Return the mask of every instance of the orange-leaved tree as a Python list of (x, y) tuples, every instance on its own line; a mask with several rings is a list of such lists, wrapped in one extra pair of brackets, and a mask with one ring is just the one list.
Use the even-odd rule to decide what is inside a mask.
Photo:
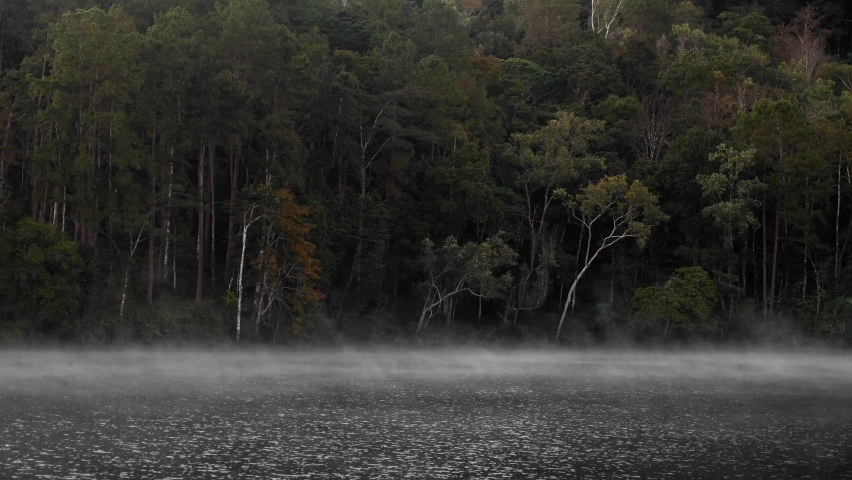
[(272, 202), (264, 211), (261, 221), (260, 249), (257, 258), (251, 263), (257, 274), (254, 308), (255, 326), (258, 331), (266, 314), (276, 305), (283, 310), (287, 310), (293, 320), (291, 330), (292, 334), (299, 334), (301, 327), (302, 315), (309, 304), (322, 299), (324, 295), (317, 289), (316, 284), (320, 277), (320, 262), (314, 257), (316, 246), (306, 238), (315, 225), (308, 222), (309, 207), (297, 203), (292, 193), (286, 189), (281, 189), (266, 197)]
[(315, 226), (307, 222), (306, 218), (310, 211), (309, 207), (297, 204), (289, 190), (280, 190), (279, 197), (282, 201), (276, 225), (286, 238), (288, 248), (285, 253), (286, 267), (284, 278), (290, 285), (285, 285), (285, 300), (295, 312), (292, 333), (298, 334), (301, 322), (301, 315), (308, 304), (323, 299), (325, 295), (317, 290), (316, 283), (320, 277), (320, 262), (314, 255), (316, 248), (315, 244), (307, 240), (307, 235)]

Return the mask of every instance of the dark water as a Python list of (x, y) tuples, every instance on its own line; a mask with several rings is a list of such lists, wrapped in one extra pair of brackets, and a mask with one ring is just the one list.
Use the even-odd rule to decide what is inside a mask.
[(423, 352), (415, 353), (313, 352), (309, 353), (121, 352), (77, 353), (0, 351), (0, 478), (508, 478), (852, 478), (852, 359), (849, 355), (696, 353)]

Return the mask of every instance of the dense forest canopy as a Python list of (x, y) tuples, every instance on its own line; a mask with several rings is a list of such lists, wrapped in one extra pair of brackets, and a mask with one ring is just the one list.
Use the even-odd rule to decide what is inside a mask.
[(747, 337), (767, 328), (849, 341), (852, 310), (852, 4), (838, 0), (458, 0), (2, 0), (0, 18), (0, 337), (106, 341), (246, 336), (269, 342), (337, 336), (393, 338), (399, 331), (426, 335), (438, 323), (566, 339), (697, 335), (709, 338)]

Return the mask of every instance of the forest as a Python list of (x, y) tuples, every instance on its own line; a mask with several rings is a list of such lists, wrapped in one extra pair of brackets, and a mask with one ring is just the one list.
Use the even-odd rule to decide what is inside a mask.
[(841, 0), (454, 0), (3, 0), (0, 4), (0, 343), (55, 341), (74, 343), (240, 341), (275, 344), (369, 341), (418, 343), (528, 341), (586, 344), (700, 339), (709, 342), (813, 339), (849, 345), (852, 339), (852, 4)]

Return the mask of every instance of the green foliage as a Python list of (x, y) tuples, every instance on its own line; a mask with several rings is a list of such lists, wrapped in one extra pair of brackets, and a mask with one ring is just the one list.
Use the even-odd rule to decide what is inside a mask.
[[(822, 172), (826, 170), (826, 160), (812, 144), (813, 139), (817, 138), (814, 125), (810, 123), (802, 105), (793, 99), (773, 101), (763, 100), (756, 103), (754, 109), (738, 118), (734, 134), (753, 145), (756, 151), (756, 167), (763, 169), (763, 179), (771, 193), (775, 194), (779, 208), (791, 224), (807, 237), (814, 222), (819, 221), (821, 213), (815, 208), (815, 199), (824, 198), (830, 188), (827, 183), (820, 181)], [(806, 237), (805, 242), (812, 243)]]
[(235, 293), (229, 289), (230, 290), (226, 290), (222, 297), (222, 299), (229, 307), (236, 304), (237, 302), (237, 297)]
[(603, 169), (603, 159), (589, 154), (589, 140), (603, 127), (602, 122), (579, 118), (569, 112), (557, 112), (557, 117), (539, 130), (529, 134), (514, 134), (513, 139), (518, 146), (519, 162), (523, 172), (519, 179), (520, 183), (532, 189), (543, 187), (549, 190), (568, 181), (575, 180), (582, 172), (596, 168)]
[(835, 88), (834, 94), (840, 94), (844, 91), (852, 91), (852, 65), (832, 62), (827, 62), (820, 65), (818, 72), (818, 77), (827, 81), (832, 82)]
[[(130, 105), (137, 97), (145, 75), (145, 65), (139, 62), (142, 40), (131, 20), (116, 6), (106, 12), (98, 8), (81, 10), (65, 15), (50, 28), (53, 50), (44, 60), (52, 65), (51, 76), (45, 78), (27, 77), (31, 96), (46, 99), (46, 107), (38, 111), (37, 122), (45, 127), (41, 132), (47, 148), (36, 150), (32, 168), (40, 172), (40, 179), (34, 179), (35, 187), (47, 189), (49, 200), (70, 199), (82, 220), (95, 225), (115, 210), (141, 208), (139, 200), (144, 199), (137, 188), (136, 175), (143, 168), (142, 157), (138, 153)], [(57, 187), (61, 184), (66, 186), (64, 193)]]
[(548, 66), (553, 76), (552, 92), (559, 95), (553, 100), (560, 103), (575, 103), (582, 107), (590, 104), (594, 104), (612, 94), (623, 94), (625, 89), (621, 76), (612, 58), (609, 48), (598, 39), (547, 52), (538, 56), (537, 60), (542, 64)]
[(761, 50), (768, 51), (773, 36), (776, 32), (776, 28), (772, 23), (769, 18), (764, 15), (757, 12), (752, 12), (745, 14), (733, 12), (723, 12), (718, 17), (721, 21), (723, 26), (723, 30), (726, 34), (738, 39), (745, 45), (753, 45), (758, 46)]
[(660, 72), (659, 85), (676, 95), (686, 97), (699, 91), (708, 90), (717, 84), (734, 85), (738, 82), (757, 75), (768, 62), (768, 57), (756, 47), (743, 45), (737, 38), (722, 37), (683, 25), (673, 27), (672, 34), (676, 42), (672, 52), (669, 66)]
[(324, 32), (327, 36), (331, 47), (357, 52), (362, 54), (367, 52), (370, 46), (370, 42), (372, 34), (372, 26), (370, 20), (357, 12), (350, 9), (340, 11), (332, 17), (328, 19), (324, 27)]
[(732, 250), (735, 237), (746, 234), (749, 228), (756, 227), (758, 223), (752, 209), (758, 205), (754, 197), (764, 186), (757, 178), (751, 179), (743, 178), (752, 166), (755, 150), (738, 151), (722, 143), (709, 158), (710, 162), (720, 164), (719, 172), (708, 175), (699, 174), (696, 179), (703, 189), (705, 198), (714, 202), (703, 209), (703, 214), (714, 219), (714, 225), (722, 229), (724, 233), (724, 249)]
[(716, 167), (707, 161), (716, 148), (720, 139), (715, 132), (692, 128), (672, 140), (662, 162), (638, 161), (633, 167), (634, 175), (659, 195), (662, 208), (672, 216), (674, 224), (686, 234), (696, 231), (696, 223), (701, 221), (702, 191), (696, 180), (697, 175), (709, 175)]
[(436, 248), (429, 238), (423, 239), (419, 261), (425, 278), (421, 285), (425, 294), (425, 299), (417, 325), (418, 334), (425, 328), (436, 311), (442, 310), (449, 325), (452, 319), (461, 294), (468, 294), (478, 298), (481, 312), (482, 301), (492, 299), (505, 299), (513, 281), (510, 271), (500, 275), (499, 271), (513, 265), (515, 260), (515, 252), (501, 239), (501, 233), (488, 238), (485, 242), (470, 242), (460, 245), (454, 237), (448, 237), (442, 247)]
[(499, 269), (514, 265), (515, 254), (499, 235), (494, 235), (482, 243), (468, 242), (462, 245), (453, 237), (448, 237), (442, 246), (437, 248), (429, 238), (423, 239), (420, 262), (427, 278), (426, 286), (428, 291), (437, 290), (444, 296), (468, 291), (486, 298), (495, 298), (505, 292), (511, 284), (512, 277), (510, 273), (499, 274)]
[(217, 302), (205, 302), (201, 304), (190, 304), (167, 298), (153, 308), (141, 309), (133, 309), (123, 318), (103, 312), (93, 312), (87, 316), (86, 322), (80, 325), (78, 335), (81, 340), (93, 343), (107, 343), (140, 342), (145, 344), (182, 346), (188, 344), (197, 344), (201, 343), (214, 344), (227, 342), (232, 325), (225, 309)]
[(447, 235), (465, 228), (469, 222), (475, 225), (483, 225), (502, 222), (508, 208), (505, 203), (510, 192), (496, 184), (491, 172), (491, 156), (489, 150), (482, 150), (470, 143), (463, 143), (453, 155), (443, 158), (426, 173), (429, 190), (434, 196), (434, 200), (427, 204), (432, 215), (430, 222), (434, 229)]
[(631, 86), (633, 90), (644, 91), (652, 91), (656, 89), (656, 81), (661, 67), (657, 47), (651, 39), (645, 36), (640, 36), (630, 33), (623, 36), (616, 47), (613, 56), (616, 66), (620, 69), (623, 82)]
[(455, 7), (451, 1), (445, 0), (424, 0), (418, 14), (412, 34), (414, 40), (423, 54), (439, 56), (454, 65), (463, 60), (472, 50), (472, 46), (467, 30), (461, 22)]
[(53, 226), (42, 224), (28, 218), (22, 220), (14, 227), (6, 230), (0, 238), (0, 301), (6, 313), (14, 318), (25, 318), (33, 320), (45, 330), (52, 330), (62, 326), (61, 322), (70, 320), (79, 313), (79, 303), (81, 294), (80, 275), (83, 265), (75, 243), (67, 238)]
[[(365, 338), (410, 331), (412, 300), (425, 300), (422, 321), (438, 311), (465, 330), (500, 322), (510, 335), (551, 330), (558, 310), (576, 313), (572, 336), (585, 324), (599, 340), (617, 317), (636, 287), (699, 327), (711, 318), (674, 299), (700, 289), (692, 274), (676, 274), (666, 287), (651, 287), (662, 273), (700, 264), (714, 280), (725, 336), (766, 304), (765, 322), (784, 315), (809, 334), (841, 338), (852, 284), (845, 280), (852, 253), (852, 91), (850, 2), (818, 0), (807, 10), (803, 1), (657, 0), (294, 0), (280, 3), (264, 0), (72, 0), (0, 0), (0, 231), (3, 335), (13, 338), (42, 334), (88, 341), (182, 339), (227, 336), (229, 308), (237, 296), (258, 341)], [(609, 281), (610, 307), (592, 307), (596, 290)], [(242, 296), (235, 293), (245, 245)], [(442, 239), (441, 246), (421, 246), (422, 238)]]
[(543, 49), (553, 48), (568, 45), (578, 29), (579, 2), (575, 0), (554, 1), (550, 0), (527, 0), (517, 2), (524, 28), (524, 38), (519, 48), (520, 52), (527, 56), (534, 54)]
[(699, 267), (685, 267), (677, 270), (670, 280), (662, 286), (655, 286), (636, 289), (630, 303), (636, 321), (643, 325), (664, 325), (664, 334), (669, 332), (673, 327), (688, 331), (696, 329), (703, 330), (713, 330), (717, 328), (717, 321), (714, 310), (717, 299), (717, 287), (706, 271)]
[(621, 97), (616, 95), (610, 95), (605, 99), (592, 107), (592, 114), (598, 119), (603, 120), (609, 125), (615, 126), (625, 123), (635, 115), (641, 107), (639, 100), (634, 96)]
[(597, 221), (607, 217), (612, 220), (611, 229), (604, 227), (606, 236), (603, 241), (605, 248), (626, 237), (635, 237), (639, 246), (644, 246), (650, 236), (652, 227), (668, 218), (658, 206), (658, 199), (638, 180), (628, 183), (626, 175), (606, 176), (596, 183), (590, 184), (582, 192), (568, 202), (568, 207), (580, 213), (579, 218), (589, 228)]

